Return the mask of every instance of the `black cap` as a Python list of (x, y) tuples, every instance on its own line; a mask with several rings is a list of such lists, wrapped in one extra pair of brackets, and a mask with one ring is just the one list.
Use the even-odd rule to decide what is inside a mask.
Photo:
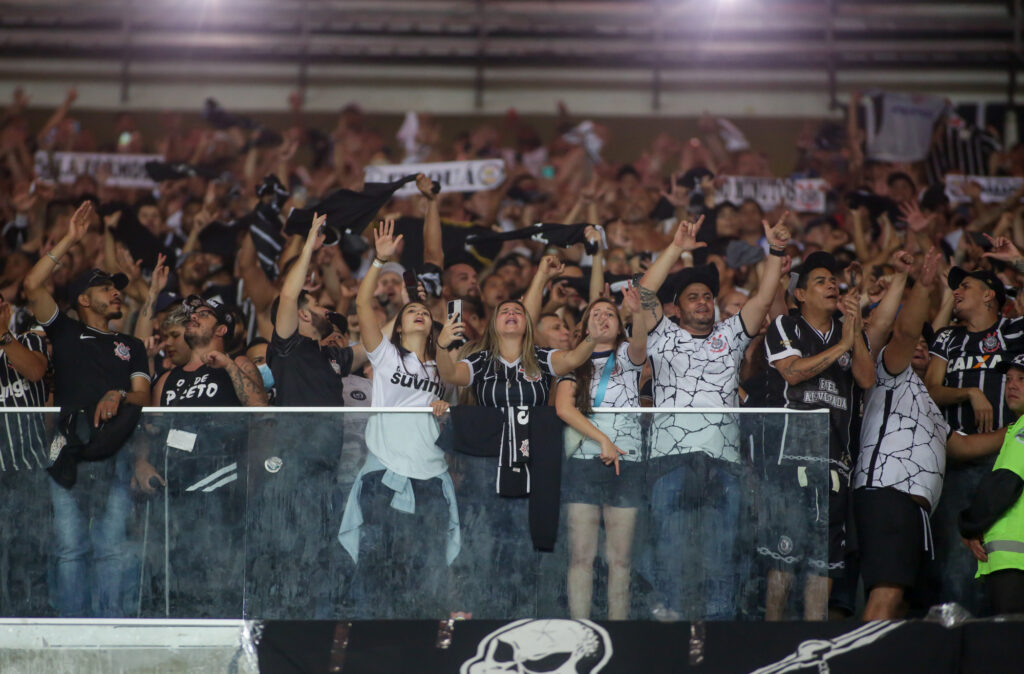
[(797, 287), (803, 287), (806, 280), (806, 276), (815, 269), (824, 268), (828, 270), (833, 274), (838, 274), (839, 270), (839, 266), (835, 257), (830, 253), (823, 251), (817, 251), (807, 256), (803, 261), (797, 272)]
[(211, 310), (217, 319), (218, 323), (226, 325), (231, 331), (234, 326), (234, 317), (225, 304), (216, 298), (204, 298), (198, 295), (191, 295), (185, 299), (183, 303), (186, 309), (190, 314), (201, 307), (205, 307)]
[(1009, 360), (1003, 361), (994, 366), (994, 369), (1004, 374), (1011, 368), (1015, 368), (1024, 370), (1024, 353), (1020, 353)]
[(954, 290), (958, 288), (965, 278), (969, 277), (979, 280), (996, 293), (997, 311), (1001, 312), (1002, 308), (1006, 301), (1006, 289), (1003, 283), (994, 272), (987, 270), (977, 270), (969, 272), (960, 267), (954, 267), (950, 269), (947, 279), (948, 286)]
[(72, 302), (77, 303), (78, 296), (85, 293), (88, 288), (101, 286), (112, 285), (119, 290), (123, 290), (129, 283), (128, 277), (122, 273), (116, 273), (112, 275), (102, 270), (94, 268), (78, 277), (71, 285), (69, 289), (69, 295)]
[(182, 301), (182, 299), (178, 293), (164, 290), (160, 292), (157, 297), (153, 309), (153, 313), (156, 314), (163, 312), (172, 306)]
[[(669, 276), (661, 288), (671, 293), (670, 301), (675, 302), (683, 291), (692, 284), (701, 283), (707, 286), (717, 298), (720, 288), (718, 270), (713, 263), (686, 268)], [(665, 303), (667, 295), (659, 294), (659, 298)]]

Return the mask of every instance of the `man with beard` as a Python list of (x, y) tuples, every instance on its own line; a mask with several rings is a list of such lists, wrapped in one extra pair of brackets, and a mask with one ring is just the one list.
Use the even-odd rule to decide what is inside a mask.
[[(999, 367), (1024, 350), (1024, 318), (1008, 318), (1001, 315), (1006, 293), (1003, 283), (993, 272), (986, 270), (967, 271), (953, 266), (946, 281), (953, 292), (953, 308), (958, 324), (939, 331), (931, 347), (932, 360), (924, 377), (929, 393), (943, 411), (952, 431), (969, 435), (988, 435), (1009, 425), (1014, 418), (1005, 399), (1005, 376)], [(928, 569), (929, 589), (938, 594), (926, 597), (929, 603), (959, 602), (975, 615), (988, 612), (983, 587), (973, 582), (974, 557), (961, 546), (957, 520), (958, 513), (967, 508), (980, 480), (991, 471), (999, 444), (989, 442), (992, 453), (972, 460), (952, 461), (948, 464), (940, 504), (934, 515), (935, 559)], [(1000, 239), (990, 255), (999, 254), (1009, 260), (1020, 255), (1009, 241)]]
[[(737, 612), (738, 567), (735, 554), (740, 505), (740, 428), (735, 415), (666, 413), (655, 415), (652, 428), (650, 473), (658, 476), (650, 491), (654, 534), (654, 583), (664, 595), (652, 612), (657, 619), (735, 619)], [(643, 310), (634, 319), (634, 329), (650, 329), (647, 348), (654, 376), (655, 407), (720, 408), (738, 406), (739, 368), (745, 349), (762, 324), (778, 287), (789, 232), (781, 219), (773, 228), (765, 221), (762, 228), (771, 250), (760, 286), (736, 316), (720, 323), (715, 323), (715, 298), (719, 289), (717, 270), (712, 264), (685, 269), (678, 285), (679, 326), (669, 321), (656, 294), (681, 254), (707, 246), (697, 236), (702, 220), (681, 223), (671, 243), (642, 277), (639, 288)]]
[(233, 338), (234, 319), (231, 313), (217, 301), (194, 295), (184, 301), (190, 317), (184, 327), (184, 338), (191, 351), (189, 362), (165, 373), (156, 384), (153, 399), (155, 405), (170, 407), (192, 406), (197, 407), (222, 406), (228, 407), (247, 406), (266, 406), (267, 398), (259, 372), (245, 355), (232, 359), (225, 354), (227, 341)]
[[(279, 473), (260, 470), (250, 482), (249, 547), (258, 551), (248, 577), (261, 584), (248, 586), (247, 601), (254, 611), (271, 610), (285, 604), (316, 619), (336, 615), (338, 601), (345, 588), (339, 583), (321, 584), (311, 590), (307, 580), (319, 577), (340, 578), (346, 575), (342, 550), (329, 533), (339, 530), (341, 511), (336, 505), (341, 460), (348, 466), (361, 465), (364, 448), (360, 437), (359, 444), (346, 444), (344, 415), (312, 414), (299, 416), (285, 415), (289, 423), (277, 425), (261, 435), (257, 442), (286, 466)], [(302, 288), (313, 253), (322, 245), (323, 236), (319, 231), (327, 216), (315, 216), (300, 253), (284, 279), (279, 297), (270, 310), (276, 324), (266, 356), (276, 387), (275, 407), (343, 407), (343, 378), (369, 362), (363, 346), (343, 347), (320, 343), (334, 332), (328, 310)], [(295, 605), (296, 597), (302, 597), (303, 607)]]
[(469, 264), (458, 262), (448, 266), (444, 271), (442, 277), (442, 298), (446, 301), (467, 297), (480, 297), (480, 291), (476, 269)]
[[(77, 416), (87, 416), (91, 436), (103, 434), (107, 424), (112, 430), (132, 417), (150, 400), (150, 382), (145, 347), (137, 338), (109, 331), (109, 322), (122, 316), (121, 291), (129, 282), (123, 274), (110, 275), (95, 269), (78, 278), (69, 292), (80, 318), (77, 322), (61, 312), (44, 285), (69, 248), (86, 236), (93, 210), (92, 203), (87, 201), (73, 214), (66, 234), (49, 252), (43, 255), (25, 278), (24, 288), (30, 311), (42, 325), (52, 345), (52, 360), (55, 373), (55, 402), (65, 412), (85, 411)], [(111, 460), (85, 462), (78, 470), (71, 452), (81, 447), (61, 431), (55, 439), (55, 449), (62, 439), (67, 442), (50, 468), (56, 542), (57, 608), (60, 616), (123, 616), (123, 580), (126, 569), (126, 521), (132, 505), (128, 487), (130, 463), (122, 452)], [(67, 429), (80, 436), (85, 430)], [(91, 439), (78, 438), (91, 445)]]
[[(249, 418), (236, 414), (212, 415), (206, 413), (199, 416), (167, 415), (173, 429), (195, 434), (195, 445), (187, 452), (165, 444), (164, 468), (172, 517), (168, 524), (169, 556), (171, 562), (166, 580), (175, 612), (197, 615), (217, 615), (225, 606), (238, 605), (242, 598), (242, 585), (234, 580), (243, 577), (243, 544), (246, 483), (245, 449), (247, 444)], [(235, 321), (231, 312), (217, 301), (192, 295), (183, 302), (189, 316), (183, 335), (192, 352), (188, 362), (165, 373), (155, 385), (153, 403), (162, 407), (218, 407), (263, 406), (268, 403), (261, 376), (247, 356), (227, 357)], [(199, 520), (204, 524), (198, 531), (192, 525)]]
[[(776, 568), (769, 570), (766, 618), (780, 620), (797, 564), (809, 571), (804, 596), (804, 619), (823, 619), (833, 579), (844, 574), (849, 490), (851, 467), (850, 446), (854, 409), (854, 384), (865, 391), (875, 384), (874, 365), (862, 327), (858, 298), (851, 294), (841, 302), (837, 278), (838, 266), (831, 253), (817, 252), (807, 256), (799, 270), (794, 295), (800, 310), (792, 314), (779, 316), (770, 325), (764, 341), (768, 367), (768, 406), (803, 410), (828, 409), (830, 421), (827, 470), (799, 436), (797, 422), (784, 417), (776, 461), (768, 475), (782, 501), (769, 504), (780, 506), (780, 514), (792, 513), (791, 494), (800, 493), (812, 524), (809, 532), (806, 519), (794, 522), (769, 516), (770, 529), (765, 530), (766, 539), (757, 552), (772, 559)], [(828, 542), (827, 560), (813, 544), (826, 535)], [(842, 305), (842, 321), (836, 314)]]
[(326, 308), (320, 306), (316, 298), (302, 289), (313, 252), (322, 245), (323, 236), (317, 232), (327, 216), (318, 216), (314, 221), (300, 254), (289, 270), (282, 286), (280, 295), (271, 310), (274, 323), (274, 330), (267, 355), (277, 390), (276, 406), (324, 407), (342, 405), (342, 378), (363, 367), (368, 360), (362, 346), (349, 347), (321, 346), (320, 341), (334, 332)]

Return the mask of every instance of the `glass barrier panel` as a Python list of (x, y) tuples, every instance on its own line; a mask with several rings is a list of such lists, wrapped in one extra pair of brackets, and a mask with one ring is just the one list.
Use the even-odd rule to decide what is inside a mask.
[(604, 465), (599, 445), (558, 423), (549, 407), (522, 423), (500, 411), (473, 407), (439, 420), (422, 410), (147, 410), (132, 436), (112, 459), (77, 462), (75, 485), (66, 490), (43, 469), (61, 424), (55, 411), (0, 413), (11, 447), (27, 447), (25, 465), (2, 469), (5, 517), (0, 518), (0, 613), (6, 616), (55, 616), (290, 619), (435, 619), (461, 613), (477, 618), (570, 617), (604, 619), (801, 619), (824, 614), (824, 595), (815, 590), (828, 574), (830, 496), (842, 481), (828, 464), (828, 414), (776, 410), (706, 411), (633, 410), (595, 413), (593, 420), (621, 452), (618, 467)]

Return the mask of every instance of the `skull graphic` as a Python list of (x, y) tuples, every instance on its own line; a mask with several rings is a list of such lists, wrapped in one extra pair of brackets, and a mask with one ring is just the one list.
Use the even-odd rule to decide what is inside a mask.
[(510, 623), (491, 633), (480, 642), (476, 655), (461, 666), (459, 674), (595, 674), (601, 671), (611, 658), (612, 648), (610, 637), (602, 627), (590, 621), (561, 619), (536, 620), (527, 619)]

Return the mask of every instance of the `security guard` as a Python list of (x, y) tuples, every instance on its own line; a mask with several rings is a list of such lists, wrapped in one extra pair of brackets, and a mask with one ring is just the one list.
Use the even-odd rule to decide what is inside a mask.
[(1005, 398), (1007, 405), (1018, 418), (1006, 431), (1005, 438), (993, 469), (981, 482), (969, 508), (960, 514), (960, 529), (964, 542), (978, 560), (977, 576), (985, 578), (991, 602), (996, 614), (1024, 613), (1024, 481), (1024, 354), (1019, 354), (1002, 367), (1006, 373)]

